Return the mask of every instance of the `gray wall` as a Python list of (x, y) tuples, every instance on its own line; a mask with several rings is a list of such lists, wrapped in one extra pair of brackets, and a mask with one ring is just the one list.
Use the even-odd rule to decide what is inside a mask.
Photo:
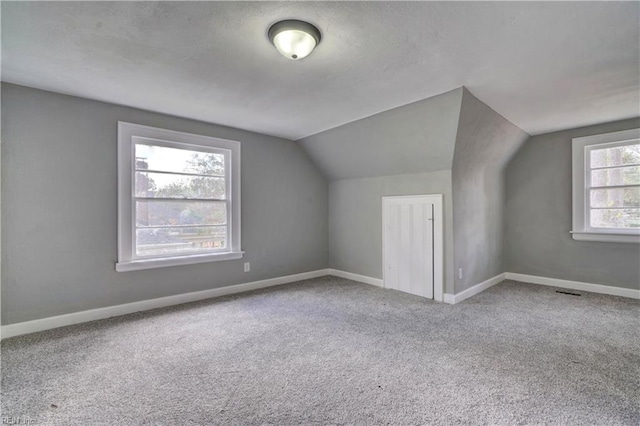
[(507, 270), (510, 272), (629, 288), (640, 288), (640, 244), (579, 241), (573, 240), (569, 233), (572, 227), (572, 138), (640, 127), (640, 119), (628, 120), (535, 136), (528, 141), (508, 165), (506, 193), (506, 253)]
[[(1, 307), (2, 305), (2, 225), (1, 227), (2, 219), (2, 173), (2, 126), (0, 120), (0, 323), (1, 325), (2, 311)], [(2, 101), (1, 90), (0, 91), (0, 106)], [(1, 332), (0, 337), (1, 339)]]
[[(2, 322), (8, 324), (79, 311), (320, 269), (328, 267), (327, 183), (317, 168), (294, 142), (220, 126), (6, 84), (2, 84)], [(242, 247), (246, 252), (245, 259), (131, 272), (116, 272), (114, 267), (117, 257), (117, 224), (116, 157), (117, 120), (242, 141)], [(251, 262), (251, 273), (242, 273), (244, 261)]]
[(329, 239), (330, 267), (341, 270), (376, 278), (382, 278), (382, 196), (442, 193), (444, 197), (445, 223), (445, 290), (448, 294), (453, 291), (453, 282), (452, 269), (453, 265), (451, 171), (438, 171), (426, 173), (331, 181), (329, 185)]
[[(528, 135), (470, 94), (466, 89), (460, 88), (441, 95), (388, 111), (311, 136), (298, 141), (331, 181), (329, 189), (329, 255), (332, 268), (378, 278), (382, 278), (381, 196), (386, 195), (445, 193), (445, 292), (450, 293), (459, 292), (496, 275), (504, 272), (504, 171), (508, 161), (526, 139)], [(456, 281), (458, 267), (463, 267), (463, 279)]]
[(331, 181), (329, 187), (329, 263), (332, 268), (376, 278), (382, 278), (382, 196), (442, 193), (445, 197), (445, 292), (453, 292), (453, 234), (451, 169), (463, 90), (459, 88), (431, 98), (380, 113), (297, 141)]
[[(453, 199), (453, 214), (455, 273), (455, 292), (458, 293), (472, 286), (505, 272), (504, 240), (505, 169), (509, 160), (525, 141), (530, 136), (484, 104), (465, 89), (463, 95), (452, 169)], [(463, 268), (462, 280), (458, 275), (458, 268)]]
[(327, 177), (332, 180), (419, 173), (441, 170), (450, 170), (453, 156), (462, 92), (462, 87), (440, 95), (390, 110), (302, 139), (298, 141)]

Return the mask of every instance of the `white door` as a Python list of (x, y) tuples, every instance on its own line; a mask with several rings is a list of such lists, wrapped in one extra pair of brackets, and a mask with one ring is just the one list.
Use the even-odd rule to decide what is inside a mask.
[(434, 295), (434, 206), (433, 199), (428, 196), (413, 196), (409, 197), (383, 197), (383, 225), (384, 287), (393, 289), (433, 299)]

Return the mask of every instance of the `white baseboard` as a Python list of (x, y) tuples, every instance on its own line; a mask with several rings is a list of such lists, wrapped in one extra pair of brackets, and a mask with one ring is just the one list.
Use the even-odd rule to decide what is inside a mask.
[(618, 296), (636, 299), (640, 299), (640, 290), (631, 289), (574, 281), (521, 274), (516, 273), (506, 272), (476, 285), (458, 294), (444, 294), (444, 303), (455, 304), (475, 295), (506, 279), (527, 283), (536, 284), (581, 291)]
[(327, 274), (334, 276), (339, 277), (372, 285), (379, 287), (384, 287), (383, 279), (379, 279), (362, 275), (352, 273), (334, 269), (329, 269)]
[[(384, 280), (367, 276), (361, 275), (340, 270), (333, 269), (329, 269), (329, 274), (333, 276), (339, 277), (363, 283), (372, 285), (377, 287), (384, 288)], [(443, 302), (438, 297), (438, 293), (436, 289), (434, 289), (434, 301)]]
[(323, 276), (330, 275), (329, 269), (313, 271), (224, 287), (164, 297), (83, 311), (13, 324), (3, 325), (0, 330), (0, 335), (2, 339), (90, 321), (108, 318), (143, 311), (191, 302), (249, 291)]
[(528, 283), (550, 286), (569, 289), (618, 296), (636, 299), (640, 299), (640, 290), (631, 289), (574, 281), (536, 276), (507, 272), (506, 275), (506, 279)]
[[(383, 287), (383, 280), (375, 278), (334, 269), (324, 269), (314, 271), (206, 290), (147, 300), (78, 312), (2, 326), (0, 330), (0, 335), (2, 339), (90, 321), (108, 318), (148, 310), (186, 303), (259, 289), (329, 275), (335, 276), (376, 286)], [(506, 279), (528, 283), (552, 286), (562, 288), (640, 299), (640, 290), (621, 288), (581, 282), (534, 276), (507, 272), (489, 279), (457, 294), (444, 294), (444, 303), (455, 304), (475, 295)]]
[(505, 273), (501, 273), (491, 278), (473, 286), (459, 293), (455, 294), (444, 294), (444, 303), (454, 304), (458, 303), (471, 297), (505, 280)]

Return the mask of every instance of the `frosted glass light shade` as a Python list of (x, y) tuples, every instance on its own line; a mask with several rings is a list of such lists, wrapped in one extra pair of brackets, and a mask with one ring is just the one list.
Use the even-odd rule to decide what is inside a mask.
[(287, 20), (278, 22), (271, 26), (268, 34), (270, 39), (278, 51), (284, 56), (292, 60), (299, 60), (309, 55), (320, 41), (321, 36), (319, 30), (314, 26), (306, 22), (294, 20)]
[(316, 45), (315, 39), (307, 33), (297, 30), (286, 30), (277, 34), (274, 38), (273, 43), (279, 52), (284, 56), (293, 60), (301, 59), (309, 55)]

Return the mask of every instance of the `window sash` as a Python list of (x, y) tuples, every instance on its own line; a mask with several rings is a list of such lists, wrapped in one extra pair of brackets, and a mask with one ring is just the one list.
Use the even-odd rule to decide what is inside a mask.
[[(174, 258), (179, 257), (220, 253), (230, 253), (230, 230), (228, 225), (208, 225), (205, 227), (214, 228), (224, 228), (225, 232), (225, 247), (217, 248), (187, 250), (180, 252), (173, 252), (165, 254), (164, 253), (158, 254), (150, 254), (146, 255), (138, 254), (138, 248), (143, 245), (133, 247), (135, 256), (134, 259), (139, 260), (148, 260), (165, 258), (170, 257)], [(138, 229), (136, 230), (155, 229), (158, 227), (143, 227)], [(199, 226), (183, 226), (183, 228), (196, 228)], [(137, 240), (137, 232), (134, 232), (133, 239)], [(159, 248), (162, 244), (152, 245)], [(176, 226), (167, 228), (180, 228)]]
[[(153, 259), (170, 257), (178, 257), (231, 252), (231, 233), (232, 201), (231, 186), (230, 165), (231, 152), (224, 149), (191, 145), (180, 142), (148, 138), (140, 137), (133, 137), (131, 145), (133, 150), (131, 171), (132, 193), (132, 206), (131, 210), (132, 220), (131, 240), (132, 244), (131, 255), (132, 260)], [(203, 224), (196, 226), (185, 225), (180, 227), (216, 226), (225, 227), (225, 247), (221, 248), (202, 249), (185, 252), (177, 252), (169, 254), (143, 255), (138, 254), (137, 229), (159, 229), (163, 227), (153, 226), (145, 226), (141, 227), (137, 225), (137, 200), (148, 201), (186, 202), (225, 203), (227, 221), (224, 225), (212, 224)], [(176, 198), (166, 197), (136, 197), (135, 172), (158, 172), (145, 169), (140, 169), (135, 166), (135, 144), (142, 144), (150, 146), (158, 146), (183, 150), (191, 152), (209, 152), (223, 155), (225, 176), (182, 172), (160, 171), (159, 172), (174, 175), (183, 175), (209, 177), (219, 177), (224, 178), (226, 199), (217, 199), (189, 197)], [(164, 228), (176, 228), (168, 225)]]
[(153, 169), (146, 169), (136, 168), (134, 171), (144, 173), (151, 173), (164, 174), (184, 176), (202, 177), (221, 178), (225, 178), (225, 175), (207, 174), (202, 174), (186, 172), (176, 172), (163, 170)]
[(227, 198), (208, 198), (186, 197), (181, 198), (173, 197), (138, 197), (134, 196), (133, 199), (135, 201), (152, 201), (175, 202), (204, 202), (221, 203), (226, 202), (231, 200)]
[(592, 183), (592, 171), (614, 168), (620, 168), (637, 166), (637, 163), (598, 167), (591, 167), (591, 152), (594, 150), (599, 150), (640, 144), (640, 139), (631, 139), (620, 141), (610, 142), (606, 143), (602, 142), (584, 146), (583, 150), (584, 156), (584, 201), (583, 205), (584, 215), (584, 228), (586, 232), (617, 232), (629, 234), (640, 234), (640, 228), (597, 227), (592, 225), (591, 211), (607, 209), (611, 210), (618, 209), (636, 209), (639, 208), (635, 206), (621, 207), (591, 207), (591, 191), (599, 189), (634, 188), (640, 188), (640, 185), (622, 185), (594, 186)]
[(618, 207), (610, 206), (608, 207), (590, 207), (591, 210), (614, 210), (618, 209), (623, 210), (640, 210), (640, 207), (638, 206), (634, 206)]
[[(591, 170), (604, 170), (609, 169), (618, 168), (635, 167), (640, 166), (640, 163), (628, 163), (630, 164), (616, 165), (610, 166), (592, 167)], [(632, 143), (628, 145), (634, 145), (634, 143)]]
[(161, 201), (180, 202), (187, 202), (192, 201), (205, 202), (213, 204), (218, 203), (225, 203), (226, 220), (224, 223), (198, 224), (162, 225), (154, 225), (148, 226), (142, 225), (137, 225), (137, 215), (136, 200), (140, 199), (145, 200), (158, 201), (158, 198), (134, 197), (133, 202), (132, 222), (133, 226), (132, 239), (132, 259), (150, 259), (167, 257), (167, 254), (147, 255), (142, 255), (138, 254), (138, 250), (137, 231), (143, 229), (160, 229), (183, 228), (197, 228), (214, 227), (225, 228), (225, 247), (220, 248), (200, 249), (182, 253), (178, 252), (171, 254), (171, 257), (187, 256), (194, 255), (212, 253), (223, 253), (231, 251), (231, 232), (231, 200), (189, 199), (190, 198), (175, 199), (177, 198), (160, 199)]
[(640, 187), (640, 184), (630, 184), (628, 185), (619, 185), (599, 186), (595, 186), (587, 187), (588, 190), (607, 189), (616, 189), (635, 188)]

